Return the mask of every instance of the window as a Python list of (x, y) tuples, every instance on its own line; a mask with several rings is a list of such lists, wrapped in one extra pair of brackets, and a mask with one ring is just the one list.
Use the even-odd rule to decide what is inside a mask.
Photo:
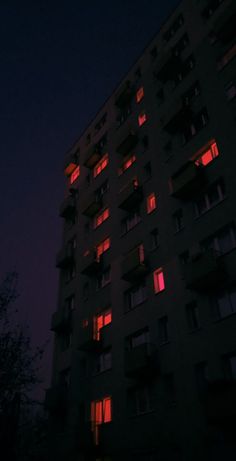
[(105, 181), (95, 192), (95, 199), (99, 201), (106, 193), (109, 189), (109, 185), (108, 181)]
[(142, 303), (147, 299), (147, 291), (146, 286), (143, 282), (142, 284), (136, 285), (132, 287), (132, 288), (125, 292), (124, 298), (125, 302), (125, 310), (126, 312), (131, 310)]
[(184, 18), (182, 14), (180, 14), (173, 22), (169, 28), (163, 35), (163, 37), (164, 41), (169, 42), (169, 41), (175, 34), (178, 30), (184, 23)]
[(136, 95), (136, 102), (139, 103), (144, 97), (144, 89), (145, 88), (141, 87), (137, 90)]
[(195, 160), (195, 165), (198, 166), (205, 166), (212, 162), (215, 158), (219, 156), (219, 151), (217, 145), (215, 141), (213, 141), (199, 154), (197, 154), (193, 160)]
[(66, 331), (61, 334), (60, 337), (60, 341), (61, 351), (64, 351), (68, 349), (72, 344), (72, 332), (70, 331)]
[(106, 167), (108, 164), (109, 159), (108, 158), (108, 154), (105, 154), (101, 159), (95, 166), (93, 172), (93, 174), (94, 178), (98, 176)]
[(101, 273), (103, 274), (99, 274), (99, 275), (96, 280), (96, 289), (98, 290), (105, 287), (105, 286), (109, 284), (111, 280), (110, 273), (110, 267), (106, 269)]
[(236, 44), (234, 44), (224, 55), (218, 62), (217, 66), (219, 71), (223, 69), (236, 55)]
[(91, 404), (91, 417), (92, 429), (94, 433), (95, 444), (98, 444), (98, 436), (99, 438), (98, 426), (102, 424), (108, 423), (112, 421), (112, 400), (110, 395), (99, 400), (92, 401)]
[(182, 134), (183, 136), (183, 144), (185, 144), (189, 141), (204, 127), (205, 127), (209, 119), (208, 114), (208, 113), (205, 107), (201, 111), (189, 120), (189, 124), (187, 125), (186, 126)]
[(177, 86), (191, 71), (194, 68), (195, 64), (195, 60), (193, 55), (191, 55), (184, 61), (183, 61), (180, 69), (176, 74), (173, 79), (174, 81), (174, 86)]
[(194, 204), (195, 210), (195, 216), (198, 217), (200, 216), (206, 212), (219, 203), (224, 199), (225, 195), (225, 190), (224, 185), (222, 180), (219, 180), (210, 186), (204, 194), (200, 195), (200, 197), (196, 200)]
[(150, 179), (152, 175), (152, 171), (151, 162), (149, 162), (145, 164), (144, 167), (144, 180), (146, 180), (146, 181)]
[(159, 268), (153, 272), (154, 291), (156, 293), (158, 293), (164, 290), (165, 288), (164, 276), (163, 269), (161, 268)]
[(147, 200), (147, 211), (148, 215), (150, 213), (156, 209), (156, 198), (155, 193), (150, 193), (152, 194), (148, 195)]
[(151, 386), (138, 386), (140, 387), (136, 387), (129, 389), (127, 396), (128, 410), (129, 416), (136, 416), (144, 414), (149, 412), (153, 410), (152, 391)]
[(121, 126), (128, 118), (132, 111), (131, 107), (130, 105), (126, 105), (119, 113), (119, 115), (117, 117), (118, 126)]
[(184, 227), (183, 211), (184, 210), (180, 209), (174, 213), (173, 216), (173, 220), (174, 230), (176, 233), (182, 230)]
[(89, 294), (89, 284), (87, 281), (85, 284), (84, 282), (82, 293), (83, 299), (84, 301), (88, 300)]
[(111, 309), (108, 309), (104, 311), (95, 316), (94, 321), (94, 337), (96, 340), (100, 340), (100, 330), (104, 327), (112, 322), (112, 313)]
[(96, 254), (98, 261), (100, 257), (100, 256), (110, 248), (110, 238), (107, 238), (99, 244), (97, 245), (96, 250)]
[(196, 302), (192, 302), (186, 305), (186, 315), (188, 327), (191, 332), (200, 328), (200, 322), (198, 306), (197, 306)]
[(150, 340), (149, 335), (149, 330), (146, 328), (143, 329), (135, 333), (128, 337), (126, 343), (128, 350), (131, 350), (141, 345), (145, 344), (149, 344)]
[(227, 289), (225, 289), (217, 293), (212, 300), (212, 304), (214, 311), (214, 317), (217, 319), (222, 319), (229, 316), (234, 313), (236, 313), (236, 287), (234, 286)]
[(127, 169), (129, 169), (136, 160), (136, 156), (134, 155), (132, 155), (128, 157), (122, 164), (118, 171), (118, 175), (122, 175)]
[(184, 50), (188, 45), (189, 43), (189, 38), (187, 33), (185, 33), (180, 39), (177, 43), (173, 48), (173, 53), (175, 56), (179, 56)]
[(200, 93), (200, 85), (198, 81), (196, 81), (183, 95), (182, 100), (183, 98), (183, 102), (185, 105), (189, 105)]
[(107, 113), (105, 113), (97, 123), (95, 126), (95, 131), (96, 133), (100, 131), (105, 124), (107, 119)]
[(121, 222), (121, 229), (122, 235), (124, 235), (136, 226), (141, 220), (140, 212), (139, 209), (128, 214)]
[(203, 17), (207, 20), (212, 16), (219, 6), (224, 0), (213, 0), (209, 2), (208, 3), (208, 4), (203, 10), (201, 13)]
[(138, 122), (140, 128), (147, 120), (147, 116), (145, 112), (141, 112), (138, 117)]
[(105, 371), (110, 370), (112, 365), (111, 360), (112, 360), (111, 349), (104, 351), (96, 357), (95, 362), (95, 373), (101, 373)]
[(204, 393), (206, 390), (208, 386), (209, 378), (209, 373), (208, 366), (207, 362), (200, 362), (195, 365), (195, 372), (197, 388), (200, 394)]
[(179, 255), (179, 259), (181, 266), (183, 266), (189, 263), (190, 261), (190, 254), (188, 250), (185, 251)]
[(149, 139), (147, 135), (145, 135), (141, 140), (142, 145), (145, 150), (148, 149), (149, 145)]
[(234, 224), (229, 224), (220, 230), (203, 241), (202, 240), (201, 245), (204, 250), (209, 250), (207, 249), (212, 248), (217, 252), (222, 255), (223, 255), (227, 253), (236, 247), (236, 233)]
[(224, 374), (227, 379), (232, 379), (236, 380), (236, 356), (235, 351), (234, 353), (223, 356), (223, 368)]
[(70, 177), (70, 184), (72, 184), (76, 181), (80, 174), (80, 166), (78, 165), (72, 173)]
[(226, 96), (228, 101), (233, 100), (231, 99), (235, 98), (236, 94), (236, 83), (232, 81), (230, 82), (226, 85), (225, 84), (225, 88)]
[(109, 208), (107, 208), (95, 216), (94, 221), (94, 228), (95, 228), (99, 227), (102, 223), (108, 219), (109, 215)]
[(74, 278), (76, 274), (76, 268), (75, 263), (71, 263), (73, 264), (70, 264), (66, 270), (66, 282), (68, 282), (74, 279)]
[(159, 233), (157, 228), (153, 229), (150, 233), (150, 250), (154, 250), (154, 249), (158, 248), (159, 244)]
[(164, 316), (158, 320), (158, 335), (160, 344), (164, 344), (168, 342), (169, 340), (168, 322), (168, 316)]

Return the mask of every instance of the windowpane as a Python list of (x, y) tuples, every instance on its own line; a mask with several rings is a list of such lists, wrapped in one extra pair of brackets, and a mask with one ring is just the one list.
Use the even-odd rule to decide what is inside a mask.
[(152, 211), (156, 209), (156, 198), (155, 193), (151, 193), (147, 198), (147, 212), (148, 214), (152, 212)]
[(80, 166), (77, 166), (75, 170), (73, 172), (70, 177), (70, 184), (72, 184), (76, 181), (80, 174)]
[(138, 117), (138, 123), (140, 127), (147, 121), (147, 116), (145, 112), (142, 112)]
[(142, 87), (140, 87), (136, 93), (136, 102), (138, 103), (143, 99), (144, 95), (144, 88)]
[(108, 159), (108, 154), (105, 154), (102, 158), (95, 166), (93, 172), (94, 177), (98, 176), (106, 167), (108, 165), (109, 157)]
[(165, 288), (164, 274), (162, 268), (160, 268), (155, 271), (154, 271), (153, 275), (154, 287), (154, 292), (157, 293), (158, 293), (164, 290)]

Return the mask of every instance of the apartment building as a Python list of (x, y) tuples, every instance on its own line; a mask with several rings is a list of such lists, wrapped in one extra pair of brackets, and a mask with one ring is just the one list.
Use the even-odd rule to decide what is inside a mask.
[(63, 239), (56, 263), (60, 273), (58, 307), (52, 318), (51, 328), (55, 334), (55, 341), (51, 389), (47, 390), (45, 403), (50, 415), (51, 459), (111, 461), (120, 460), (155, 461), (174, 461), (234, 459), (236, 445), (234, 434), (236, 410), (236, 152), (236, 2), (228, 0), (183, 0), (171, 15), (66, 156), (64, 170), (66, 177), (66, 196), (59, 210), (63, 225)]

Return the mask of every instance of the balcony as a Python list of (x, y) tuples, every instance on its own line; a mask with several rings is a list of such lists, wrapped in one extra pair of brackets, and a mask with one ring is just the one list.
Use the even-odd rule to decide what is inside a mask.
[(181, 66), (182, 62), (179, 56), (174, 55), (172, 50), (170, 50), (164, 54), (162, 58), (158, 61), (157, 65), (154, 71), (156, 78), (163, 83), (166, 83), (167, 81), (172, 79), (176, 74), (178, 70)]
[(60, 207), (59, 214), (59, 216), (66, 219), (74, 215), (75, 213), (75, 201), (74, 197), (70, 195), (70, 196), (65, 199), (62, 203)]
[(98, 258), (96, 254), (96, 251), (92, 250), (90, 250), (83, 258), (82, 268), (81, 272), (82, 274), (90, 276), (95, 274), (100, 270), (101, 266), (101, 258)]
[(125, 376), (133, 378), (138, 378), (144, 376), (145, 378), (153, 376), (157, 373), (158, 369), (157, 351), (154, 346), (149, 343), (144, 343), (129, 350), (125, 351)]
[(104, 423), (98, 426), (98, 451), (99, 449), (101, 455), (108, 452), (109, 453), (114, 453), (114, 450), (116, 446), (116, 439), (114, 439), (113, 425), (112, 422), (108, 422), (110, 423)]
[(231, 1), (231, 2), (227, 8), (223, 12), (215, 22), (213, 28), (216, 36), (222, 43), (226, 45), (228, 43), (236, 37), (236, 6), (235, 1)]
[(92, 146), (87, 152), (85, 156), (84, 162), (84, 166), (85, 166), (88, 168), (92, 169), (101, 158), (102, 157), (102, 153), (96, 146)]
[(102, 208), (103, 204), (102, 199), (97, 198), (95, 194), (91, 194), (93, 195), (88, 196), (83, 200), (82, 205), (82, 214), (83, 214), (89, 217), (92, 217)]
[(119, 193), (119, 202), (118, 207), (124, 210), (129, 211), (130, 211), (139, 204), (143, 197), (143, 194), (142, 187), (138, 185), (136, 180), (132, 180), (132, 181), (123, 187)]
[(119, 108), (121, 109), (130, 103), (131, 100), (134, 93), (133, 89), (130, 82), (128, 81), (122, 85), (115, 98), (115, 105)]
[(189, 161), (183, 165), (171, 178), (170, 185), (171, 183), (171, 195), (177, 198), (183, 199), (187, 199), (191, 197), (194, 193), (198, 191), (199, 189), (204, 183), (205, 178), (204, 173), (204, 169), (200, 166), (196, 166), (194, 162)]
[(100, 348), (101, 346), (101, 342), (95, 338), (93, 321), (90, 321), (86, 327), (80, 329), (78, 341), (78, 349), (82, 351), (94, 351)]
[(118, 145), (116, 149), (119, 154), (124, 155), (129, 154), (132, 149), (137, 145), (138, 141), (138, 137), (136, 131), (130, 126), (126, 126), (120, 127), (118, 134), (119, 132)]
[(184, 270), (184, 278), (186, 283), (186, 287), (192, 289), (202, 291), (208, 290), (213, 288), (222, 283), (226, 278), (226, 273), (222, 264), (222, 260), (214, 249), (210, 249), (206, 251), (201, 253), (195, 258), (190, 262), (185, 265)]
[(189, 119), (191, 116), (191, 110), (190, 106), (184, 105), (181, 99), (179, 98), (178, 100), (174, 101), (168, 109), (168, 115), (164, 123), (164, 130), (168, 132), (169, 134), (173, 135), (179, 132), (181, 132), (186, 124), (189, 123)]
[(75, 153), (71, 153), (67, 155), (64, 165), (64, 172), (67, 177), (71, 176), (71, 175), (75, 169), (76, 169), (79, 164), (79, 162), (78, 155)]
[(62, 333), (67, 331), (70, 330), (71, 326), (71, 318), (68, 317), (70, 316), (66, 316), (62, 309), (58, 311), (54, 312), (51, 319), (51, 330), (57, 333)]
[(67, 390), (66, 386), (62, 385), (56, 385), (46, 390), (45, 401), (44, 403), (45, 407), (49, 412), (54, 413), (60, 414), (65, 412), (67, 404)]
[(230, 426), (235, 423), (236, 413), (236, 380), (216, 380), (218, 381), (211, 382), (208, 387), (205, 400), (205, 407), (207, 419), (210, 424), (222, 426)]
[(146, 275), (149, 269), (148, 268), (147, 262), (144, 258), (144, 250), (139, 247), (137, 247), (125, 257), (122, 263), (121, 272), (122, 276), (121, 274), (122, 279), (131, 282), (133, 282), (140, 279)]
[(73, 263), (74, 257), (74, 252), (72, 248), (64, 248), (58, 252), (56, 259), (56, 267), (62, 269), (67, 267)]

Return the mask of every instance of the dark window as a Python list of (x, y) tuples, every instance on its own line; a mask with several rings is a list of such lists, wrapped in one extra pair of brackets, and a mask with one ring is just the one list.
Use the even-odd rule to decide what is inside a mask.
[(160, 344), (164, 344), (168, 342), (169, 340), (169, 331), (168, 320), (168, 316), (164, 316), (158, 320), (158, 335)]
[(173, 49), (173, 53), (175, 56), (179, 56), (184, 50), (188, 45), (189, 43), (189, 38), (187, 33), (185, 33), (180, 39), (174, 47)]
[(127, 397), (128, 411), (129, 416), (136, 416), (144, 414), (149, 412), (153, 410), (153, 397), (152, 395), (153, 391), (151, 387), (152, 386), (138, 386), (140, 387), (136, 387), (129, 389)]
[(149, 162), (145, 164), (144, 167), (144, 180), (146, 180), (146, 181), (150, 179), (152, 175), (152, 169), (151, 162)]
[(209, 373), (208, 366), (207, 362), (200, 362), (195, 365), (195, 370), (196, 382), (197, 388), (200, 394), (204, 393), (206, 390), (208, 386), (209, 378)]
[(153, 229), (150, 233), (150, 250), (153, 250), (159, 247), (159, 233), (157, 228)]
[(178, 232), (184, 228), (184, 224), (183, 211), (182, 209), (178, 209), (173, 215), (173, 219), (174, 231), (177, 232)]
[(185, 105), (189, 105), (200, 93), (200, 85), (198, 81), (197, 81), (182, 95), (182, 99)]
[(173, 22), (169, 28), (163, 35), (163, 37), (164, 41), (169, 42), (169, 41), (175, 34), (178, 30), (184, 23), (184, 18), (182, 14), (180, 14)]
[(222, 255), (230, 251), (235, 248), (236, 244), (236, 235), (235, 228), (234, 224), (230, 224), (221, 229), (211, 236), (202, 242), (201, 243), (201, 247), (205, 250), (209, 250), (207, 249), (212, 248), (220, 255)]
[(203, 9), (201, 13), (204, 19), (208, 20), (214, 13), (220, 5), (225, 0), (213, 0), (209, 1), (207, 6)]
[(112, 358), (111, 349), (109, 349), (102, 352), (95, 358), (95, 362), (94, 371), (96, 373), (101, 373), (105, 371), (110, 370), (112, 366)]
[(236, 313), (236, 285), (220, 291), (211, 299), (211, 303), (213, 311), (214, 318), (217, 320), (222, 319)]
[(128, 214), (121, 222), (121, 229), (122, 235), (124, 235), (136, 226), (141, 220), (140, 212), (139, 209)]
[(224, 374), (227, 379), (232, 379), (236, 380), (236, 353), (234, 352), (230, 354), (228, 354), (222, 357), (222, 361), (223, 369)]
[(190, 55), (182, 64), (181, 68), (179, 69), (177, 73), (174, 77), (174, 82), (176, 86), (187, 76), (194, 67), (195, 65), (195, 60), (193, 55)]
[(170, 405), (174, 404), (176, 401), (176, 394), (175, 390), (174, 377), (172, 373), (170, 373), (163, 376), (164, 391), (165, 395), (166, 403)]
[(105, 193), (106, 195), (106, 193), (109, 189), (109, 185), (108, 180), (104, 182), (95, 192), (95, 198), (98, 200), (102, 198)]
[(191, 332), (200, 328), (200, 322), (198, 306), (197, 306), (196, 302), (192, 302), (186, 305), (186, 314), (188, 327)]
[(120, 126), (126, 121), (130, 114), (131, 114), (132, 110), (130, 105), (126, 106), (119, 112), (119, 113), (117, 117), (118, 126)]
[(133, 286), (132, 288), (125, 292), (124, 298), (125, 304), (125, 311), (127, 311), (131, 310), (142, 303), (147, 299), (147, 291), (146, 286), (143, 282), (142, 284)]
[(106, 286), (107, 285), (111, 282), (111, 274), (110, 267), (106, 268), (101, 274), (99, 274), (96, 280), (96, 289), (98, 290)]
[(198, 114), (196, 114), (190, 119), (188, 124), (184, 129), (182, 133), (183, 139), (183, 144), (185, 144), (193, 138), (197, 133), (201, 131), (201, 129), (205, 127), (209, 120), (208, 113), (206, 109), (207, 108), (203, 108)]

